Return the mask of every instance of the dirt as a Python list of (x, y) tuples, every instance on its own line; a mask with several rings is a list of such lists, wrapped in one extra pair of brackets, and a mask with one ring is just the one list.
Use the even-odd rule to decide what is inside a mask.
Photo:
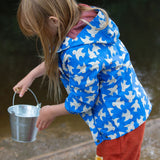
[[(15, 142), (9, 137), (3, 138), (0, 142), (0, 159), (11, 160), (58, 160), (65, 160), (69, 159), (76, 160), (94, 160), (95, 155), (96, 147), (89, 132), (87, 131), (70, 133), (70, 131), (68, 131), (67, 126), (58, 126), (60, 127), (56, 129), (58, 131), (56, 132), (52, 130), (54, 129), (49, 129), (45, 131), (40, 132), (37, 137), (37, 141), (30, 143), (21, 143)], [(141, 160), (160, 160), (160, 119), (157, 119), (153, 120), (147, 121), (146, 126), (144, 139), (141, 152)]]

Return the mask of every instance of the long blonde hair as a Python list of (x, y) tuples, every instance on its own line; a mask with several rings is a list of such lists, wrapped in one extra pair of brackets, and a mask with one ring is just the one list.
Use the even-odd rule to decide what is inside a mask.
[[(82, 11), (93, 10), (93, 8), (80, 5), (79, 6), (75, 0), (21, 0), (17, 13), (17, 17), (20, 28), (24, 35), (28, 37), (35, 36), (35, 35), (39, 37), (40, 39), (43, 50), (44, 56), (46, 74), (49, 78), (49, 90), (51, 94), (53, 89), (54, 89), (54, 96), (58, 101), (60, 97), (60, 83), (59, 79), (58, 60), (58, 56), (57, 52), (60, 46), (64, 40), (67, 34), (74, 25), (76, 25), (80, 18), (81, 13)], [(57, 37), (56, 35), (54, 42), (53, 39), (47, 28), (48, 20), (50, 16), (55, 16), (58, 20), (58, 30)], [(102, 9), (100, 9), (106, 16), (108, 20), (108, 16), (106, 12)], [(107, 20), (105, 26), (106, 27), (108, 23), (108, 22)]]

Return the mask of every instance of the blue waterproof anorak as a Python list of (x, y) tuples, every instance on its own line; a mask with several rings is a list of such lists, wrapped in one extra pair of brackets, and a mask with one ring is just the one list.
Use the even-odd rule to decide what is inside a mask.
[(103, 13), (99, 9), (97, 16), (89, 23), (92, 25), (87, 25), (74, 40), (66, 36), (66, 38), (58, 51), (59, 57), (59, 69), (61, 73), (61, 79), (67, 91), (68, 95), (65, 101), (65, 109), (72, 114), (79, 114), (88, 125), (91, 131), (94, 140), (97, 145), (103, 141), (115, 139), (128, 133), (135, 129), (145, 122), (151, 111), (152, 106), (144, 90), (137, 77), (130, 60), (129, 53), (119, 38), (120, 34), (118, 28), (114, 22), (110, 18), (108, 26), (102, 30), (95, 29), (103, 27), (104, 23), (106, 19)]

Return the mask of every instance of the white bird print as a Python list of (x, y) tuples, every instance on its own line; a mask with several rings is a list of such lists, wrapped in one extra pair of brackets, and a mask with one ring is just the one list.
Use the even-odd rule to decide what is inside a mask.
[(122, 98), (119, 98), (115, 101), (117, 102), (112, 102), (112, 105), (118, 107), (116, 108), (122, 109), (121, 106), (121, 105), (125, 105), (125, 102), (120, 100)]
[(118, 76), (122, 76), (122, 74), (124, 71), (123, 70), (119, 70), (117, 73)]
[(137, 119), (137, 123), (140, 125), (144, 122), (143, 119), (145, 117), (141, 116), (140, 119)]
[(113, 135), (109, 135), (108, 137), (112, 138), (110, 139), (115, 139), (117, 136), (115, 132)]
[(81, 112), (87, 112), (89, 110), (86, 106), (86, 104), (83, 108), (83, 111)]
[(105, 63), (103, 63), (102, 66), (103, 70), (105, 67)]
[(78, 87), (74, 87), (74, 91), (76, 94), (79, 89)]
[(90, 118), (93, 114), (91, 109), (85, 112)]
[(66, 37), (64, 43), (62, 43), (66, 46), (70, 45), (69, 44), (69, 42), (70, 38), (68, 37)]
[(109, 58), (108, 54), (107, 57), (105, 60), (109, 65), (112, 64), (113, 59), (111, 58)]
[(89, 96), (85, 98), (89, 98), (88, 99), (87, 103), (90, 104), (93, 100), (94, 102), (96, 94), (91, 95), (93, 96)]
[(101, 49), (101, 48), (94, 44), (93, 45), (92, 51), (95, 52), (96, 52), (97, 55), (101, 54), (97, 51)]
[(141, 83), (139, 82), (137, 76), (135, 79), (135, 84), (138, 85)]
[(142, 99), (141, 97), (141, 101), (144, 107), (146, 104), (145, 98), (144, 95)]
[(78, 41), (78, 37), (77, 36), (74, 40), (73, 38), (73, 41)]
[(96, 141), (98, 134), (98, 132), (95, 133), (91, 132), (92, 134), (93, 140)]
[(115, 65), (116, 70), (119, 70), (120, 67), (122, 67), (122, 64), (118, 62), (120, 61), (116, 61), (115, 63), (116, 67)]
[(112, 56), (113, 56), (117, 53), (116, 52), (113, 47), (114, 46), (108, 47), (109, 51), (110, 49), (111, 55)]
[(98, 61), (94, 61), (96, 62), (92, 62), (88, 63), (92, 65), (92, 67), (90, 69), (92, 72), (95, 68), (98, 72), (99, 70), (99, 66), (100, 62)]
[(94, 116), (94, 117), (95, 122), (98, 118), (98, 116)]
[(74, 80), (74, 81), (78, 82), (79, 85), (84, 77), (82, 76), (75, 75)]
[(111, 29), (113, 26), (111, 19), (109, 19), (109, 23), (108, 24)]
[(128, 128), (127, 132), (129, 132), (135, 129), (133, 120), (132, 122), (124, 127)]
[(135, 97), (135, 96), (132, 91), (129, 91), (129, 95), (125, 95), (125, 96), (131, 104), (131, 102), (132, 102)]
[(107, 82), (109, 86), (110, 85), (113, 83), (116, 83), (117, 81), (114, 77), (113, 75), (111, 80), (110, 78)]
[(141, 96), (141, 92), (139, 92), (139, 88), (137, 87), (138, 88), (134, 88), (138, 97)]
[(81, 49), (75, 50), (71, 53), (73, 53), (73, 55), (75, 55), (77, 60), (79, 60), (80, 57), (83, 57), (84, 59), (85, 53), (82, 52), (83, 48), (79, 48)]
[(81, 116), (84, 118), (89, 116), (90, 118), (92, 116), (92, 112), (89, 108), (88, 110), (82, 113)]
[(72, 66), (68, 65), (68, 69), (71, 74), (73, 74), (73, 70), (74, 68)]
[(145, 111), (146, 113), (146, 117), (148, 117), (150, 112), (151, 111), (146, 109)]
[(131, 85), (127, 85), (126, 82), (128, 81), (124, 80), (123, 83), (121, 81), (121, 87), (123, 92), (125, 92), (125, 90)]
[(114, 122), (117, 127), (119, 127), (120, 123), (118, 123), (119, 118), (115, 118), (117, 119), (113, 119)]
[(114, 93), (118, 95), (118, 85), (116, 85), (112, 88), (107, 88), (109, 89), (106, 89), (110, 91), (109, 95), (112, 95), (112, 97)]
[(70, 92), (70, 87), (71, 86), (67, 85), (66, 90), (69, 95)]
[(152, 109), (152, 105), (149, 100), (148, 104), (150, 111)]
[(113, 116), (112, 110), (114, 109), (112, 108), (108, 108), (108, 111), (111, 116)]
[(91, 41), (89, 36), (85, 36), (85, 39), (81, 38), (80, 38), (83, 43), (85, 44), (89, 44), (94, 42), (95, 41)]
[(111, 69), (106, 69), (108, 70), (105, 69), (103, 70), (102, 71), (103, 74), (108, 74), (108, 72), (111, 72)]
[(89, 87), (89, 90), (86, 90), (85, 88), (85, 92), (88, 93), (95, 93), (95, 91), (91, 89), (93, 89), (93, 87)]
[(100, 83), (99, 89), (102, 89), (103, 87), (102, 83), (101, 85)]
[(108, 34), (111, 34), (111, 37), (115, 36), (114, 35), (114, 30), (113, 32), (110, 28), (108, 31)]
[(106, 94), (102, 94), (102, 96), (103, 102), (107, 101), (105, 100)]
[(102, 43), (106, 44), (108, 42), (106, 40), (102, 40), (102, 37), (100, 37), (100, 39), (96, 42), (98, 43)]
[(119, 45), (121, 51), (125, 53), (127, 53), (127, 51), (123, 43), (121, 42)]
[[(81, 97), (80, 96), (79, 101), (83, 102), (83, 98)], [(84, 107), (85, 107), (85, 106), (84, 105)]]
[(129, 62), (131, 61), (127, 61), (125, 65), (124, 63), (124, 65), (127, 69), (130, 68), (131, 63)]
[(104, 124), (104, 128), (108, 129), (107, 132), (114, 131), (115, 129), (115, 128), (110, 121), (109, 123), (108, 121), (108, 125)]
[(118, 57), (124, 61), (126, 55), (124, 54), (121, 56)]
[(122, 114), (122, 117), (125, 117), (125, 120), (123, 121), (126, 121), (133, 118), (133, 116), (129, 110), (127, 108), (127, 112)]
[(122, 132), (119, 132), (120, 136), (124, 135), (126, 133)]
[(98, 13), (98, 15), (101, 19), (105, 19), (104, 13), (103, 15), (101, 11)]
[(70, 102), (70, 106), (72, 107), (76, 107), (75, 108), (76, 111), (81, 105), (81, 103), (79, 103), (74, 99), (73, 98), (73, 102)]
[(91, 121), (90, 122), (88, 118), (86, 121), (86, 122), (91, 129), (94, 129), (95, 127), (93, 117)]
[(97, 128), (101, 133), (102, 128)]
[(100, 24), (99, 25), (100, 28), (103, 28), (105, 24), (105, 20), (101, 20), (99, 19)]
[(85, 87), (87, 87), (95, 83), (96, 80), (94, 79), (90, 80), (90, 78), (88, 76)]
[(86, 66), (84, 62), (83, 65), (83, 66), (78, 65), (77, 68), (78, 69), (79, 69), (81, 73), (86, 73)]
[(99, 99), (99, 95), (96, 102), (96, 106), (97, 105), (101, 104), (102, 106), (102, 103)]
[(133, 108), (134, 108), (134, 112), (137, 112), (137, 109), (141, 107), (140, 106), (138, 102), (138, 100), (134, 101), (136, 102), (130, 107)]
[(102, 122), (103, 120), (103, 116), (105, 119), (106, 116), (106, 114), (107, 113), (103, 112), (103, 108), (99, 111), (98, 115), (100, 118)]
[(113, 31), (115, 32), (114, 42), (118, 41), (117, 40), (117, 35), (119, 34), (118, 30)]
[(97, 57), (95, 53), (89, 49), (88, 50), (89, 58), (92, 59)]
[(87, 31), (90, 35), (91, 33), (91, 35), (94, 39), (95, 35), (99, 32), (98, 29), (97, 31), (95, 27), (91, 27), (90, 31), (88, 28)]
[(133, 83), (133, 79), (132, 75), (133, 77), (133, 73), (132, 71), (129, 75), (130, 77), (131, 83)]
[(68, 59), (69, 58), (72, 56), (65, 53), (64, 56), (62, 63), (63, 70), (65, 71), (69, 70), (66, 68), (66, 63), (65, 63)]

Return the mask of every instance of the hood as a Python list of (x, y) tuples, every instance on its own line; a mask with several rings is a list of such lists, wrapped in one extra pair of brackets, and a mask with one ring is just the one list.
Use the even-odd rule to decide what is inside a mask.
[(86, 44), (94, 44), (98, 43), (105, 44), (111, 44), (116, 42), (120, 35), (119, 32), (119, 30), (116, 24), (109, 18), (109, 22), (106, 28), (102, 30), (97, 30), (97, 28), (102, 28), (104, 23), (106, 20), (106, 18), (102, 11), (96, 9), (97, 12), (98, 10), (98, 13), (96, 17), (83, 29), (82, 30), (75, 39), (69, 38), (71, 37), (66, 37), (59, 49), (58, 52), (58, 53), (68, 49), (74, 47), (80, 46)]

